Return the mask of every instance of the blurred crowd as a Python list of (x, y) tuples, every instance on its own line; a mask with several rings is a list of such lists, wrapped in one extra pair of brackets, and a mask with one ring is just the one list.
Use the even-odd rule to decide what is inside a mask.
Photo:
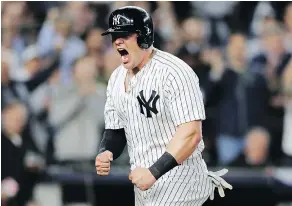
[[(209, 166), (230, 166), (255, 168), (269, 166), (292, 166), (292, 158), (292, 2), (167, 2), (159, 2), (1, 2), (2, 25), (1, 30), (1, 117), (2, 190), (1, 200), (8, 205), (31, 205), (32, 191), (42, 171), (52, 164), (67, 165), (82, 164), (95, 165), (93, 163), (104, 128), (103, 112), (106, 99), (106, 85), (111, 73), (119, 64), (120, 59), (117, 53), (112, 49), (110, 37), (101, 37), (101, 33), (107, 28), (108, 15), (113, 9), (128, 5), (140, 6), (152, 14), (155, 30), (155, 47), (178, 56), (190, 65), (199, 77), (205, 103), (207, 119), (203, 124), (203, 131), (205, 146), (204, 156)], [(120, 165), (129, 165), (126, 148), (124, 154), (113, 164)]]

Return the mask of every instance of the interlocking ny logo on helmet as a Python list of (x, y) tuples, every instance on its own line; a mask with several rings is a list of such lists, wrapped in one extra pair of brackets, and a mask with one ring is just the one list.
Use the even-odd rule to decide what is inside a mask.
[(126, 17), (122, 15), (118, 14), (119, 15), (115, 15), (113, 18), (113, 25), (116, 26), (123, 25), (123, 26), (127, 25), (131, 25), (133, 24), (133, 20)]
[(143, 9), (138, 7), (132, 6), (126, 6), (113, 11), (109, 17), (109, 28), (101, 35), (105, 35), (120, 32), (118, 33), (126, 32), (124, 33), (134, 32), (138, 34), (137, 38), (137, 42), (139, 46), (140, 47), (146, 49), (150, 47), (153, 44), (154, 40), (153, 24), (151, 16)]

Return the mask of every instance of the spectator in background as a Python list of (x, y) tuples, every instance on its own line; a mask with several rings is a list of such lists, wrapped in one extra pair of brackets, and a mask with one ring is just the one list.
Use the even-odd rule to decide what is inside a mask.
[[(26, 140), (26, 143), (24, 147), (25, 151), (24, 161), (23, 163), (25, 166), (23, 172), (23, 181), (19, 188), (21, 192), (19, 197), (20, 201), (24, 203), (32, 198), (32, 192), (35, 185), (37, 181), (40, 169), (43, 168), (44, 164), (43, 158), (40, 151), (38, 141), (37, 141), (40, 137), (35, 133), (33, 128), (35, 120), (35, 116), (32, 111), (33, 111), (32, 106), (30, 102), (31, 93), (46, 81), (55, 70), (57, 69), (58, 61), (56, 58), (50, 63), (49, 68), (41, 69), (41, 65), (38, 51), (35, 45), (31, 45), (24, 51), (23, 55), (24, 67), (18, 72), (19, 76), (17, 81), (11, 79), (8, 72), (5, 72), (6, 74), (2, 80), (1, 84), (2, 94), (1, 92), (2, 104), (2, 109), (5, 109), (9, 105), (15, 101), (21, 101), (26, 107), (28, 111), (28, 119), (25, 125), (24, 133), (23, 135)], [(8, 69), (4, 66), (4, 71)]]
[(269, 91), (270, 95), (268, 102), (269, 102), (267, 113), (267, 127), (271, 135), (270, 153), (273, 162), (277, 164), (280, 159), (282, 154), (281, 149), (281, 145), (283, 133), (283, 124), (284, 110), (283, 106), (284, 100), (283, 96), (281, 93), (281, 77), (286, 66), (291, 58), (291, 54), (285, 48), (283, 38), (283, 32), (282, 28), (278, 24), (274, 22), (270, 22), (265, 25), (261, 35), (261, 39), (263, 47), (263, 52), (253, 58), (251, 65), (251, 72), (255, 72), (259, 73), (264, 76), (268, 84)]
[(27, 81), (33, 77), (36, 73), (40, 71), (42, 64), (41, 65), (40, 53), (36, 45), (29, 45), (24, 51), (21, 56), (21, 58), (23, 62), (23, 66), (15, 69), (13, 75), (10, 77), (14, 80), (19, 81)]
[(55, 157), (58, 162), (70, 163), (94, 160), (103, 129), (103, 110), (105, 102), (105, 93), (106, 87), (97, 87), (96, 79), (98, 74), (96, 60), (91, 57), (82, 57), (77, 60), (73, 68), (73, 82), (69, 85), (65, 87), (59, 82), (52, 86), (51, 105), (49, 115), (50, 122), (55, 130), (54, 144), (55, 148)]
[(181, 31), (179, 27), (179, 23), (177, 22), (174, 5), (170, 2), (166, 1), (157, 1), (157, 8), (152, 15), (154, 26), (156, 28), (157, 28), (154, 35), (155, 39), (158, 37), (156, 41), (160, 41), (157, 45), (154, 41), (154, 47), (158, 46), (158, 48), (161, 48), (166, 51), (174, 54), (177, 50), (181, 47), (182, 43)]
[[(65, 87), (58, 81), (51, 85), (51, 100), (49, 114), (49, 121), (55, 131), (55, 135), (53, 139), (54, 151), (53, 157), (56, 162), (64, 166), (77, 170), (90, 170), (99, 146), (104, 128), (104, 109), (106, 98), (106, 85), (102, 86), (96, 82), (98, 74), (96, 59), (92, 57), (80, 57), (75, 63), (73, 67), (73, 81)], [(72, 189), (65, 184), (61, 185), (62, 194), (66, 194)], [(74, 197), (63, 195), (63, 202), (70, 202)]]
[[(275, 12), (270, 3), (271, 2), (255, 2), (255, 3), (254, 7), (255, 11), (252, 10), (253, 13), (247, 15), (250, 15), (252, 21), (251, 22), (250, 29), (246, 28), (249, 33), (251, 37), (249, 40), (248, 51), (248, 56), (250, 62), (255, 56), (256, 56), (260, 54), (264, 50), (262, 45), (261, 38), (260, 38), (263, 31), (267, 25), (277, 23), (276, 17), (275, 16)], [(244, 18), (246, 18), (246, 14), (244, 14)], [(236, 11), (239, 12), (243, 13), (243, 11)], [(238, 19), (236, 19), (236, 22), (238, 22)]]
[(284, 128), (283, 134), (282, 149), (284, 153), (284, 159), (283, 164), (286, 165), (292, 166), (292, 126), (291, 128), (292, 122), (292, 60), (290, 60), (290, 62), (285, 69), (285, 70), (282, 77), (283, 92), (285, 96), (285, 108), (284, 125), (283, 130)]
[[(6, 166), (2, 168), (2, 184), (7, 184), (3, 186), (7, 189), (4, 191), (9, 193), (5, 196), (12, 198), (8, 200), (8, 205), (25, 205), (26, 202), (32, 199), (33, 190), (38, 178), (37, 173), (42, 166), (42, 163), (38, 156), (34, 155), (32, 152), (35, 146), (31, 139), (31, 135), (28, 124), (29, 124), (29, 112), (24, 104), (17, 102), (13, 102), (8, 105), (4, 108), (2, 115), (3, 125), (1, 133), (2, 142), (1, 147), (2, 159), (2, 163)], [(10, 187), (15, 187), (20, 191), (15, 197), (11, 197), (11, 194), (8, 194), (14, 189)], [(13, 186), (13, 182), (10, 181), (12, 180), (16, 181)]]
[(41, 50), (41, 56), (50, 56), (57, 51), (61, 51), (60, 58), (60, 71), (61, 79), (62, 83), (67, 83), (71, 81), (71, 70), (73, 62), (78, 58), (86, 54), (86, 46), (84, 42), (74, 33), (72, 29), (73, 25), (73, 21), (70, 15), (62, 10), (60, 10), (57, 8), (53, 8), (48, 14), (48, 18), (42, 27), (38, 37), (38, 46)]
[(290, 2), (287, 6), (285, 10), (284, 19), (285, 26), (286, 28), (285, 35), (284, 39), (285, 37), (285, 45), (287, 50), (291, 53), (292, 53), (292, 3)]
[(252, 168), (259, 167), (264, 167), (268, 165), (269, 164), (268, 159), (269, 151), (270, 137), (269, 133), (265, 130), (261, 128), (255, 128), (251, 129), (246, 136), (246, 141), (245, 145), (244, 150), (236, 159), (229, 164), (229, 166), (242, 167), (248, 167)]
[(1, 109), (3, 109), (6, 105), (15, 100), (19, 100), (23, 102), (28, 106), (29, 94), (48, 79), (53, 72), (57, 69), (58, 61), (56, 58), (52, 61), (48, 68), (44, 69), (41, 69), (40, 61), (37, 48), (35, 46), (31, 46), (24, 51), (23, 56), (24, 60), (24, 64), (23, 76), (18, 76), (21, 81), (17, 80), (12, 80), (9, 73), (9, 68), (7, 63), (2, 59), (1, 66), (2, 64), (1, 71), (5, 74), (1, 78)]
[(15, 205), (21, 205), (19, 195), (17, 197), (17, 192), (20, 187), (20, 184), (22, 184), (24, 171), (24, 164), (23, 164), (25, 152), (25, 147), (24, 142), (26, 141), (25, 137), (23, 133), (25, 126), (27, 122), (28, 115), (26, 107), (22, 104), (18, 102), (13, 102), (5, 107), (5, 108), (2, 112), (1, 118), (2, 122), (1, 137), (1, 160), (3, 166), (1, 170), (1, 175), (2, 201), (6, 202), (6, 206)]
[(101, 34), (103, 31), (102, 29), (98, 28), (94, 28), (89, 31), (86, 40), (86, 44), (88, 52), (87, 51), (87, 56), (94, 58), (96, 61), (97, 66), (99, 75), (101, 81), (104, 81), (105, 78), (104, 69), (105, 66), (104, 63), (105, 44), (101, 36)]
[(182, 28), (183, 46), (178, 50), (177, 55), (189, 65), (195, 72), (198, 76), (200, 80), (200, 83), (203, 84), (207, 79), (210, 68), (207, 64), (205, 64), (201, 57), (204, 51), (205, 47), (204, 30), (205, 30), (204, 23), (201, 19), (195, 17), (191, 17), (184, 20), (181, 25)]
[(250, 27), (251, 32), (251, 36), (255, 36), (258, 37), (262, 34), (265, 24), (272, 22), (272, 23), (276, 22), (276, 16), (275, 11), (272, 6), (270, 2), (257, 2), (255, 8), (252, 19)]
[(9, 44), (10, 44), (8, 48), (10, 48), (14, 51), (19, 55), (21, 55), (25, 48), (27, 43), (25, 39), (21, 34), (20, 32), (21, 26), (26, 23), (25, 22), (26, 18), (25, 17), (27, 7), (26, 6), (26, 2), (10, 2), (5, 4), (5, 6), (3, 10), (2, 19), (2, 24), (4, 31), (4, 33), (8, 35), (5, 37), (9, 37)]
[[(4, 46), (2, 46), (1, 49), (1, 57), (2, 61), (6, 63), (8, 67), (8, 71), (10, 76), (13, 78), (13, 77), (20, 67), (21, 63), (20, 58), (16, 52), (11, 49), (8, 48)], [(4, 45), (6, 44), (2, 41), (2, 42)], [(5, 34), (4, 35), (5, 37)]]
[(31, 46), (26, 50), (24, 52), (23, 57), (25, 65), (23, 70), (25, 75), (21, 77), (22, 81), (18, 81), (12, 80), (9, 74), (7, 65), (4, 63), (1, 69), (4, 74), (1, 80), (1, 104), (2, 110), (15, 101), (21, 101), (26, 107), (28, 111), (28, 121), (25, 127), (25, 138), (27, 143), (25, 147), (26, 152), (24, 162), (25, 167), (24, 174), (23, 184), (22, 184), (24, 188), (20, 188), (21, 192), (21, 201), (24, 202), (30, 199), (32, 195), (32, 191), (37, 180), (39, 171), (44, 165), (44, 163), (37, 142), (38, 138), (41, 138), (34, 132), (33, 128), (35, 117), (32, 112), (32, 108), (30, 102), (31, 93), (49, 78), (52, 73), (57, 69), (58, 59), (54, 59), (49, 66), (49, 68), (41, 69), (40, 60), (38, 56), (38, 52), (35, 46)]
[(212, 69), (211, 69), (209, 82), (205, 85), (205, 97), (207, 106), (216, 105), (218, 106), (218, 113), (216, 122), (217, 130), (217, 150), (220, 164), (228, 164), (238, 157), (244, 146), (244, 136), (253, 126), (264, 126), (264, 121), (267, 104), (268, 92), (264, 78), (257, 74), (252, 75), (248, 70), (248, 66), (246, 58), (246, 40), (244, 35), (237, 33), (230, 36), (227, 48), (227, 63), (225, 64), (219, 51), (213, 51), (210, 61)]
[(194, 13), (198, 14), (206, 21), (207, 27), (205, 34), (207, 36), (208, 42), (212, 45), (224, 45), (227, 43), (229, 35), (230, 35), (230, 30), (227, 24), (226, 23), (226, 17), (230, 16), (232, 13), (236, 4), (238, 4), (238, 2), (226, 1), (221, 2), (209, 1), (192, 1), (192, 2)]
[(80, 37), (83, 36), (86, 31), (94, 25), (94, 21), (96, 18), (96, 14), (90, 8), (89, 2), (81, 1), (72, 1), (70, 2), (66, 2), (66, 4), (64, 10), (66, 13), (72, 17), (72, 22), (73, 22), (72, 26), (72, 30), (74, 34)]

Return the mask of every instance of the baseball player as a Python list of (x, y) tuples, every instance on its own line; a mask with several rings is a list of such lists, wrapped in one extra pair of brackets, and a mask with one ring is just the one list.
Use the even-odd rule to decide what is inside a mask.
[(203, 204), (211, 194), (211, 200), (214, 195), (214, 190), (217, 186), (220, 195), (224, 197), (224, 188), (233, 188), (219, 176), (226, 174), (225, 169), (216, 173), (208, 172), (206, 165), (201, 154), (204, 148), (202, 137), (202, 126), (201, 121), (205, 119), (205, 114), (202, 96), (199, 86), (199, 79), (193, 70), (184, 62), (178, 58), (166, 52), (161, 51), (153, 47), (154, 37), (152, 18), (143, 8), (129, 6), (120, 8), (112, 12), (109, 18), (109, 28), (102, 35), (111, 34), (113, 46), (121, 57), (121, 64), (112, 74), (109, 81), (107, 91), (107, 100), (105, 108), (105, 130), (99, 153), (96, 158), (95, 164), (98, 175), (108, 175), (110, 170), (110, 162), (120, 156), (126, 144), (127, 145), (130, 158), (131, 171), (128, 177), (134, 185), (135, 199), (135, 205), (160, 206), (194, 205), (198, 206)]

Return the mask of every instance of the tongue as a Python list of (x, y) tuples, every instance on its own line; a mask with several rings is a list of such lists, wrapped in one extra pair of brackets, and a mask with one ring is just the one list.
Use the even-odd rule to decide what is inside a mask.
[(129, 56), (127, 55), (123, 55), (121, 59), (122, 59), (122, 63), (128, 63), (129, 59)]

